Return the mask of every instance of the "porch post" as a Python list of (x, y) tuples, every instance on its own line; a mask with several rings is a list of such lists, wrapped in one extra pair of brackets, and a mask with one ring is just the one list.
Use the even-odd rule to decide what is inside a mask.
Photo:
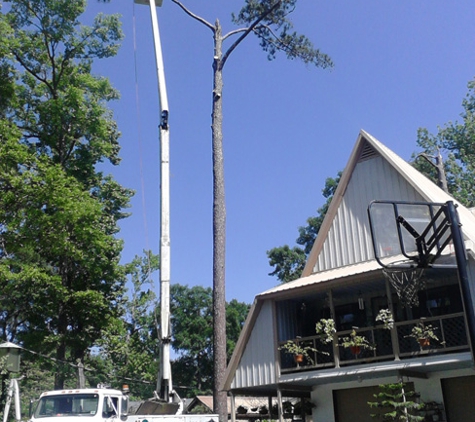
[(235, 401), (235, 397), (233, 393), (232, 392), (228, 393), (230, 394), (231, 410), (230, 408), (231, 416), (231, 422), (236, 422), (236, 412)]
[[(399, 352), (400, 354), (398, 338), (397, 329), (396, 325), (394, 320), (393, 328), (390, 331), (393, 350), (395, 362), (400, 360)], [(388, 299), (388, 307), (392, 314), (395, 321), (395, 314), (390, 286), (389, 280), (385, 277), (385, 282), (386, 292)]]
[(277, 388), (277, 398), (278, 416), (279, 422), (283, 422), (284, 421), (283, 416), (283, 409), (282, 398), (282, 394), (280, 388)]
[[(337, 334), (334, 334), (333, 339), (333, 352), (334, 358), (335, 368), (339, 368), (340, 366), (339, 351)], [(336, 322), (335, 320), (335, 316), (333, 298), (332, 290), (330, 289), (328, 292), (330, 311), (331, 318)]]

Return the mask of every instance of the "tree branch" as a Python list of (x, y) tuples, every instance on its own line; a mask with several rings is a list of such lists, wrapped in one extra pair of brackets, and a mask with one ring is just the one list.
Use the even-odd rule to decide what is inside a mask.
[[(254, 29), (257, 25), (276, 9), (282, 4), (282, 0), (277, 0), (275, 4), (265, 13), (261, 15), (247, 28), (243, 29), (244, 33), (231, 45), (223, 56), (220, 64), (220, 68), (222, 69), (229, 56), (232, 52)], [(223, 37), (223, 39), (230, 35), (228, 34)], [(237, 32), (236, 30), (232, 32)], [(171, 1), (177, 1), (173, 0)]]
[(289, 45), (284, 43), (278, 35), (274, 32), (272, 28), (267, 25), (262, 24), (264, 25), (260, 25), (260, 27), (265, 27), (274, 38), (274, 41), (269, 38), (265, 38), (267, 42), (275, 46), (276, 49), (279, 50), (287, 51), (287, 49), (285, 48), (280, 48), (280, 46), (283, 47), (289, 47)]
[(231, 31), (222, 37), (222, 39), (223, 41), (229, 37), (236, 34), (236, 33), (243, 32), (247, 30), (247, 28), (241, 28)]
[(206, 26), (213, 31), (213, 34), (215, 31), (215, 27), (207, 21), (201, 17), (193, 13), (183, 5), (180, 1), (176, 0), (172, 0), (172, 2), (176, 4), (187, 14), (194, 19)]
[[(256, 35), (266, 42), (274, 46), (276, 50), (285, 52), (287, 56), (292, 58), (294, 57), (299, 58), (305, 62), (312, 62), (323, 68), (329, 67), (333, 67), (333, 64), (330, 58), (324, 54), (322, 54), (317, 50), (310, 51), (304, 54), (306, 52), (299, 52), (298, 46), (291, 40), (285, 41), (285, 39), (275, 33), (272, 28), (267, 25), (263, 24), (258, 27), (253, 29)], [(265, 28), (274, 39), (260, 35), (255, 31), (260, 28)]]
[(14, 55), (16, 59), (24, 68), (29, 74), (42, 83), (43, 83), (51, 90), (49, 91), (53, 91), (53, 87), (51, 85), (47, 80), (47, 79), (41, 77), (28, 66), (25, 61), (23, 61), (19, 53), (18, 53), (14, 50), (12, 50), (12, 54)]

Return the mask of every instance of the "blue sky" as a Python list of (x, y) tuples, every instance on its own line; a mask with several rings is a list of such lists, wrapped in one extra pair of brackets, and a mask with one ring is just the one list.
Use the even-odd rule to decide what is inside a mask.
[[(227, 298), (251, 303), (255, 295), (277, 284), (267, 260), (266, 251), (276, 246), (295, 243), (298, 228), (325, 202), (321, 192), (327, 177), (334, 177), (346, 164), (360, 129), (365, 129), (406, 160), (416, 148), (416, 135), (418, 127), (426, 127), (432, 132), (448, 121), (458, 120), (468, 83), (475, 75), (475, 3), (471, 0), (397, 0), (299, 0), (291, 18), (297, 31), (306, 34), (318, 48), (332, 57), (336, 67), (332, 71), (313, 68), (279, 55), (271, 62), (260, 49), (256, 37), (250, 37), (232, 54), (224, 69), (224, 139), (227, 209)], [(169, 0), (163, 0), (163, 6), (158, 10), (170, 110), (171, 224), (171, 282), (212, 287), (212, 181), (210, 125), (213, 45), (211, 31), (187, 16)], [(126, 262), (147, 248), (159, 252), (159, 194), (158, 97), (149, 8), (126, 0), (113, 0), (105, 4), (90, 0), (85, 21), (100, 12), (121, 14), (126, 38), (117, 57), (96, 63), (94, 72), (108, 77), (121, 93), (121, 99), (111, 105), (122, 134), (121, 165), (108, 169), (122, 184), (136, 190), (130, 211), (132, 215), (121, 223), (120, 237), (126, 241), (122, 259)], [(230, 21), (231, 12), (238, 12), (243, 3), (239, 0), (182, 0), (187, 7), (210, 22), (219, 18), (225, 33), (235, 28)]]

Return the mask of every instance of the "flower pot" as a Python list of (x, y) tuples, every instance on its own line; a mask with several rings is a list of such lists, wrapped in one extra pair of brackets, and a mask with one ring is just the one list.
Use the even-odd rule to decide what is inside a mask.
[(361, 351), (361, 347), (359, 346), (350, 346), (350, 350), (352, 354), (356, 356), (359, 355)]
[(430, 339), (428, 338), (422, 338), (418, 339), (418, 341), (421, 347), (426, 347), (430, 346)]
[(302, 363), (304, 358), (305, 357), (301, 354), (295, 354), (294, 357), (294, 361), (297, 363)]

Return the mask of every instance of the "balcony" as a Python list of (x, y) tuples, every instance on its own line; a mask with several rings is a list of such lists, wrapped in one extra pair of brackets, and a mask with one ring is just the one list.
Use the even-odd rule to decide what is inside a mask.
[[(333, 343), (323, 345), (318, 335), (293, 339), (303, 346), (308, 346), (318, 351), (309, 351), (309, 357), (301, 363), (295, 363), (293, 356), (280, 349), (280, 363), (282, 373), (315, 370), (326, 368), (356, 365), (363, 363), (379, 362), (395, 360), (409, 359), (426, 355), (440, 354), (470, 350), (469, 349), (466, 325), (463, 312), (459, 312), (445, 315), (408, 320), (394, 323), (394, 327), (390, 330), (381, 325), (371, 327), (355, 328), (357, 335), (364, 336), (373, 347), (372, 349), (351, 350), (340, 345), (344, 337), (348, 337), (352, 330), (338, 331), (333, 337)], [(413, 327), (421, 323), (427, 325), (431, 324), (434, 328), (438, 341), (432, 340), (430, 344), (420, 345), (418, 341), (410, 336)], [(278, 345), (282, 346), (285, 342)]]

